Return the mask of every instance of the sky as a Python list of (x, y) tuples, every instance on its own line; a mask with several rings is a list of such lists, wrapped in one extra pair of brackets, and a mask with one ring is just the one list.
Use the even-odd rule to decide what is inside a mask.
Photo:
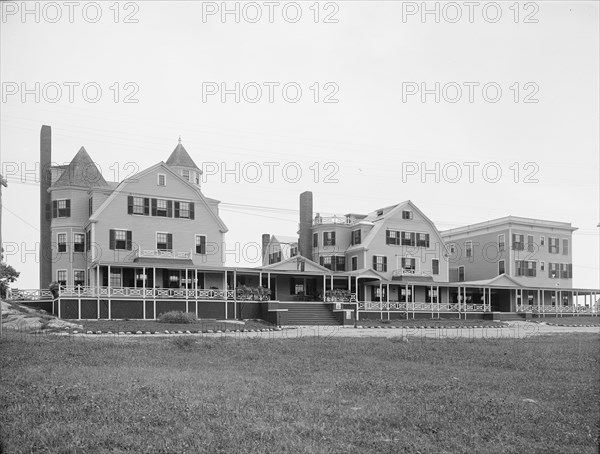
[(324, 215), (368, 212), (410, 199), (442, 230), (510, 215), (568, 222), (579, 229), (573, 233), (573, 286), (600, 289), (599, 266), (599, 79), (599, 3), (594, 1), (482, 2), (471, 10), (465, 2), (340, 1), (336, 2), (146, 2), (26, 2), (3, 2), (0, 35), (0, 161), (9, 186), (3, 189), (2, 237), (8, 262), (21, 272), (18, 288), (38, 287), (39, 191), (35, 169), (39, 162), (39, 135), (42, 124), (52, 126), (54, 163), (67, 164), (83, 145), (109, 181), (119, 180), (168, 158), (179, 139), (204, 173), (202, 193), (221, 202), (221, 216), (227, 226), (228, 265), (255, 266), (246, 245), (259, 243), (262, 233), (294, 235), (298, 227), (298, 195), (305, 190), (314, 192), (314, 210)]

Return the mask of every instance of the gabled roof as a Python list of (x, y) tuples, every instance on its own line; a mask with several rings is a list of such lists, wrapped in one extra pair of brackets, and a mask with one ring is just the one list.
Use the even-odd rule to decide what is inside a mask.
[(344, 275), (348, 276), (368, 278), (378, 279), (384, 281), (388, 279), (372, 269), (368, 268), (363, 268), (361, 269), (355, 270), (343, 273)]
[(171, 166), (188, 167), (196, 169), (202, 173), (183, 146), (179, 138), (179, 143), (173, 151), (166, 162), (166, 166)]
[(272, 235), (271, 240), (271, 242), (276, 241), (281, 244), (297, 244), (298, 242), (298, 238), (296, 237), (290, 236), (276, 235)]
[(215, 214), (208, 204), (206, 199), (198, 187), (188, 181), (168, 167), (163, 161), (136, 174), (121, 182), (118, 186), (93, 214), (90, 218), (90, 222), (96, 222), (106, 207), (110, 205), (120, 192), (124, 191), (128, 184), (135, 183), (141, 178), (159, 169), (170, 174), (189, 187), (194, 192), (198, 195), (200, 202), (204, 204), (208, 212), (218, 224), (220, 231), (224, 233), (228, 231), (228, 229), (219, 216)]
[(66, 168), (58, 180), (53, 184), (51, 188), (69, 187), (73, 186), (87, 188), (108, 186), (106, 181), (87, 152), (84, 147), (81, 147), (68, 166), (60, 166)]
[(332, 271), (304, 257), (300, 256), (295, 256), (290, 258), (283, 261), (260, 267), (260, 269), (272, 271), (301, 271), (300, 263), (304, 261), (304, 272), (309, 272), (313, 271), (318, 272), (324, 272), (328, 274), (332, 273)]
[(515, 280), (509, 276), (503, 273), (490, 279), (473, 281), (464, 282), (460, 282), (461, 285), (472, 286), (493, 286), (512, 287), (519, 288), (526, 287)]

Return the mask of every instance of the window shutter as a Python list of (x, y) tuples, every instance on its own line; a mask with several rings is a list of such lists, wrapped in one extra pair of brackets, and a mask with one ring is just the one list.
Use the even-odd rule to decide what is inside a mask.
[(548, 277), (551, 278), (552, 276), (552, 263), (548, 263)]
[(416, 245), (415, 236), (416, 235), (415, 232), (411, 232), (410, 235), (410, 244), (411, 246), (415, 246)]
[(171, 200), (168, 200), (167, 203), (167, 217), (172, 217), (173, 215), (173, 209), (172, 205), (173, 205)]
[(71, 203), (70, 199), (67, 199), (66, 202), (66, 217), (70, 217), (70, 211)]
[(115, 230), (112, 230), (112, 228), (109, 232), (109, 249), (110, 249), (114, 250), (116, 245), (115, 244)]
[(377, 257), (375, 256), (373, 256), (373, 266), (372, 264), (373, 269), (376, 269), (377, 265)]
[(555, 251), (557, 254), (560, 253), (560, 241), (557, 237), (555, 240), (556, 247), (556, 251)]
[(128, 196), (127, 199), (127, 213), (129, 214), (133, 214), (133, 196)]
[(432, 259), (432, 274), (436, 275), (439, 274), (439, 263), (437, 259)]
[(568, 270), (568, 278), (572, 278), (572, 264), (568, 264), (567, 266)]
[(168, 233), (170, 234), (167, 234), (167, 248), (168, 250), (172, 250), (173, 248), (173, 243), (172, 234)]
[(323, 266), (324, 264), (324, 257), (322, 256), (320, 256), (319, 261), (320, 265)]
[(46, 220), (50, 220), (52, 218), (51, 213), (51, 207), (50, 203), (46, 203), (45, 206), (45, 214)]
[(195, 213), (194, 210), (195, 205), (194, 202), (190, 202), (189, 205), (189, 218), (192, 220), (194, 220)]
[(390, 244), (390, 231), (388, 230), (386, 230), (386, 244)]
[(57, 218), (58, 216), (58, 208), (57, 201), (53, 201), (52, 204), (52, 216), (53, 218)]
[(426, 234), (425, 235), (425, 247), (429, 248), (430, 245), (429, 240), (430, 242), (430, 237), (428, 233)]
[(150, 213), (150, 199), (148, 198), (144, 198), (144, 215), (148, 216)]
[(175, 201), (174, 204), (174, 216), (175, 218), (179, 218), (180, 216), (180, 203), (177, 201)]
[(128, 250), (132, 250), (132, 231), (127, 231), (126, 236), (126, 249)]
[(333, 245), (337, 244), (335, 242), (336, 234), (337, 233), (333, 232), (331, 234), (331, 244)]
[(384, 256), (383, 259), (383, 271), (386, 272), (387, 272), (387, 256)]
[(153, 198), (151, 200), (151, 212), (152, 216), (156, 216), (157, 214), (157, 199)]

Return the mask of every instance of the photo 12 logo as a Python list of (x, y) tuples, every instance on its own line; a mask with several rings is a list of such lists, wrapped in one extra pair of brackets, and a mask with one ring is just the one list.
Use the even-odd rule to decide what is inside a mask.
[(116, 82), (104, 87), (99, 83), (92, 81), (83, 83), (70, 81), (58, 82), (52, 81), (43, 83), (39, 82), (18, 82), (9, 81), (1, 83), (2, 103), (6, 103), (11, 100), (23, 103), (31, 102), (38, 103), (44, 102), (53, 104), (61, 102), (73, 103), (81, 101), (89, 103), (98, 103), (106, 93), (114, 103), (138, 103), (136, 96), (140, 90), (138, 84), (133, 82), (120, 83)]
[(475, 103), (483, 101), (490, 104), (500, 103), (504, 94), (508, 92), (514, 103), (535, 104), (540, 103), (536, 96), (540, 90), (539, 85), (534, 82), (519, 83), (515, 82), (503, 88), (502, 84), (492, 81), (483, 83), (471, 81), (467, 82), (431, 82), (402, 82), (402, 102), (407, 103), (411, 101), (425, 103), (430, 102), (439, 103), (443, 102), (453, 104), (461, 102)]
[(228, 83), (224, 82), (202, 82), (202, 102), (217, 101), (224, 103), (230, 102), (255, 104), (260, 102), (267, 103), (283, 102), (293, 104), (300, 102), (306, 92), (314, 103), (334, 104), (340, 102), (336, 97), (340, 90), (338, 84), (334, 82), (328, 82), (322, 83), (316, 82), (304, 87), (299, 83), (292, 81), (282, 83), (273, 81), (265, 82), (256, 82), (252, 81), (243, 83), (239, 82)]
[(538, 15), (540, 8), (537, 2), (478, 2), (474, 1), (462, 2), (429, 2), (402, 2), (402, 22), (441, 23), (455, 23), (464, 22), (473, 23), (477, 22), (492, 23), (497, 23), (504, 19), (515, 23), (534, 24), (539, 23)]
[(274, 23), (278, 22), (289, 23), (297, 23), (303, 20), (318, 23), (330, 24), (339, 22), (338, 15), (340, 8), (337, 2), (282, 2), (271, 1), (267, 2), (202, 2), (202, 24), (211, 21), (218, 21), (222, 23)]
[(2, 1), (1, 8), (2, 24), (11, 21), (19, 21), (23, 23), (57, 23), (64, 22), (73, 23), (79, 21), (87, 23), (97, 23), (101, 21), (111, 21), (115, 23), (123, 23), (130, 24), (139, 22), (137, 15), (139, 11), (139, 4), (135, 2), (79, 2), (75, 1), (53, 2), (30, 1), (26, 2)]

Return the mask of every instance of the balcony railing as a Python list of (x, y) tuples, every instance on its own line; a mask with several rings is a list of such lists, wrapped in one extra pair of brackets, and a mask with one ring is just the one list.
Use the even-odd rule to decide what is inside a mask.
[(32, 301), (44, 299), (51, 299), (53, 298), (52, 294), (50, 290), (34, 289), (8, 289), (7, 294), (7, 300)]
[(356, 219), (350, 217), (334, 216), (325, 217), (319, 216), (315, 216), (313, 223), (313, 225), (322, 225), (343, 224), (347, 225), (356, 223)]
[(115, 298), (146, 298), (151, 299), (156, 298), (213, 300), (235, 300), (241, 301), (254, 300), (251, 297), (245, 298), (242, 294), (235, 298), (235, 290), (201, 289), (160, 288), (126, 287), (108, 287), (104, 286), (100, 287), (76, 286), (61, 286), (59, 290), (59, 297), (63, 298), (94, 297), (106, 298), (110, 297)]
[(397, 276), (402, 276), (406, 275), (411, 276), (433, 276), (432, 272), (426, 271), (421, 271), (406, 269), (397, 269), (392, 271), (392, 277)]
[(192, 259), (192, 254), (189, 250), (188, 252), (168, 250), (154, 249), (137, 249), (137, 257), (153, 258), (180, 259)]

